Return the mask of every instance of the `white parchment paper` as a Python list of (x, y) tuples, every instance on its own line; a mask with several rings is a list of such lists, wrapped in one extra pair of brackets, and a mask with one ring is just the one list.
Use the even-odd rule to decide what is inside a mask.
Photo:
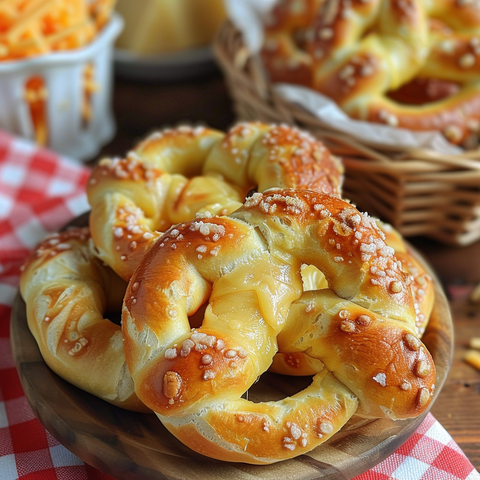
[[(459, 154), (463, 150), (448, 142), (443, 135), (437, 132), (416, 132), (374, 123), (351, 119), (332, 101), (327, 97), (311, 89), (291, 84), (276, 84), (272, 86), (275, 91), (288, 101), (298, 104), (315, 115), (323, 122), (339, 132), (345, 133), (362, 142), (390, 149), (417, 148), (428, 148), (443, 154)], [(242, 34), (244, 42), (251, 55), (257, 55), (263, 43), (263, 19), (278, 0), (224, 0), (229, 18)]]

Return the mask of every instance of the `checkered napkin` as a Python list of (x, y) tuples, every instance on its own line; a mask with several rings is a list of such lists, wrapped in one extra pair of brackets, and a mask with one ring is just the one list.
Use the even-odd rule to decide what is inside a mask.
[[(26, 142), (0, 131), (0, 480), (113, 480), (110, 476), (84, 463), (61, 445), (47, 432), (35, 417), (29, 406), (21, 386), (15, 367), (9, 339), (9, 323), (12, 303), (18, 287), (19, 268), (29, 251), (49, 232), (56, 231), (72, 218), (89, 210), (84, 191), (89, 172), (87, 168), (46, 150), (41, 150)], [(406, 443), (382, 463), (356, 478), (357, 480), (480, 480), (480, 476), (451, 437), (430, 413), (419, 428)]]

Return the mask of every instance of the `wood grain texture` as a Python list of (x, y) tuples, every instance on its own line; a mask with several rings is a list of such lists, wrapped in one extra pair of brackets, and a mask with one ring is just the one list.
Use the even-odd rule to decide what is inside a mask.
[[(384, 459), (409, 438), (425, 416), (396, 422), (387, 419), (367, 420), (354, 416), (341, 431), (324, 444), (309, 453), (287, 461), (267, 466), (227, 463), (206, 458), (190, 450), (165, 430), (155, 416), (124, 411), (72, 386), (53, 373), (46, 365), (28, 328), (24, 301), (17, 295), (12, 312), (11, 325), (11, 340), (15, 361), (26, 396), (34, 412), (50, 433), (61, 443), (86, 462), (122, 480), (170, 479), (175, 480), (224, 478), (241, 479), (253, 478), (270, 479), (283, 477), (293, 480), (322, 479), (347, 480), (361, 473)], [(452, 323), (446, 298), (437, 281), (436, 288), (436, 301), (431, 320), (424, 336), (424, 341), (435, 361), (437, 372), (437, 387), (433, 400), (437, 399), (449, 371), (453, 346)], [(259, 401), (293, 394), (302, 389), (309, 380), (266, 373), (249, 393), (250, 400)], [(87, 217), (83, 216), (76, 223), (84, 223)]]

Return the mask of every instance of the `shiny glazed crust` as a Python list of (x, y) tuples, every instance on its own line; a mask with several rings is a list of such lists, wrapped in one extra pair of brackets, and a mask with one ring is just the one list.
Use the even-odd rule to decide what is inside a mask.
[[(130, 281), (125, 297), (122, 318), (127, 363), (134, 379), (137, 395), (153, 410), (168, 429), (189, 447), (205, 455), (225, 460), (253, 463), (271, 463), (299, 455), (319, 445), (340, 429), (355, 412), (370, 417), (408, 418), (421, 414), (427, 407), (434, 389), (435, 371), (433, 360), (417, 334), (415, 304), (411, 288), (412, 276), (405, 272), (375, 221), (338, 197), (299, 189), (271, 189), (265, 192), (253, 194), (242, 207), (227, 217), (204, 217), (178, 225), (167, 231), (147, 254)], [(295, 395), (279, 401), (252, 403), (241, 397), (263, 372), (269, 368), (277, 351), (310, 356), (316, 372), (311, 385)], [(301, 264), (310, 264), (322, 271), (328, 284), (326, 289), (303, 292)], [(191, 329), (188, 318), (208, 301), (201, 327)]]
[(123, 159), (103, 159), (93, 171), (86, 190), (92, 210), (90, 224), (95, 253), (125, 280), (129, 279), (141, 259), (162, 232), (172, 225), (195, 218), (196, 213), (228, 214), (241, 206), (248, 191), (252, 189), (264, 190), (271, 187), (292, 187), (307, 188), (327, 193), (340, 194), (343, 170), (341, 164), (323, 145), (308, 134), (292, 127), (254, 123), (242, 123), (235, 126), (226, 134), (212, 129), (182, 127), (156, 132), (140, 143)]
[(127, 409), (144, 412), (149, 411), (137, 397), (134, 391), (133, 382), (126, 365), (120, 326), (103, 317), (105, 311), (119, 311), (127, 284), (90, 253), (88, 242), (90, 237), (88, 228), (73, 228), (64, 232), (47, 237), (29, 257), (23, 267), (20, 283), (21, 294), (26, 303), (28, 325), (48, 366), (56, 373), (70, 383), (115, 405)]

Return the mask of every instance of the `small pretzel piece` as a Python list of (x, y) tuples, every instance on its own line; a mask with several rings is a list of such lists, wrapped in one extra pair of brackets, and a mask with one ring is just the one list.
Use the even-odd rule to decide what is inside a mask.
[(475, 368), (480, 371), (480, 352), (477, 350), (468, 350), (464, 355), (464, 359), (467, 363)]

